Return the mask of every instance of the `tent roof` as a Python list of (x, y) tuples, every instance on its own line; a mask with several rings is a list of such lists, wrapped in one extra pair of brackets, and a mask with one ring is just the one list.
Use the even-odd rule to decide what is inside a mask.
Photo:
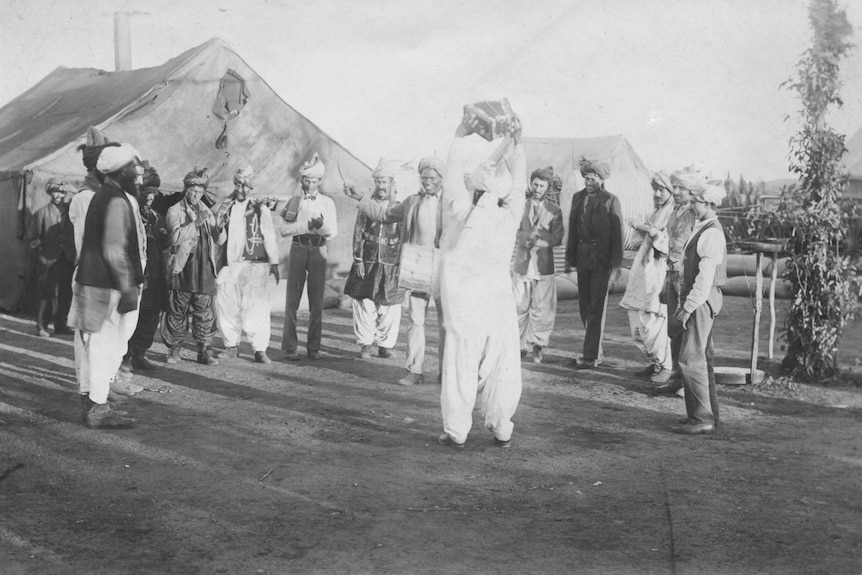
[(59, 67), (30, 89), (10, 102), (0, 110), (0, 171), (19, 170), (78, 138), (92, 125), (98, 125), (112, 117), (169, 76), (184, 63), (189, 60), (211, 43), (224, 43), (217, 38), (191, 49), (157, 67), (129, 71), (111, 72), (90, 68), (74, 69)]
[(577, 138), (523, 138), (529, 164), (533, 167), (552, 165), (558, 168), (572, 166), (576, 167), (581, 157), (593, 160), (606, 160), (615, 156), (621, 149), (628, 154), (632, 161), (632, 167), (639, 170), (648, 170), (623, 135)]

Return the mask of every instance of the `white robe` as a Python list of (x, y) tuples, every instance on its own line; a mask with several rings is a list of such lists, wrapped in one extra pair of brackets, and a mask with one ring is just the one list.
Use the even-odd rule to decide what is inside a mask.
[(446, 332), (445, 354), (443, 359), (441, 403), (444, 430), (457, 442), (465, 442), (472, 425), (472, 413), (478, 393), (480, 409), (484, 416), (484, 424), (498, 439), (506, 441), (511, 438), (513, 427), (511, 419), (517, 409), (522, 387), (517, 313), (511, 285), (510, 266), (514, 243), (524, 204), (523, 190), (526, 182), (526, 166), (523, 146), (517, 146), (511, 159), (512, 173), (510, 193), (502, 205), (498, 205), (498, 197), (486, 192), (473, 207), (472, 193), (466, 189), (459, 166), (463, 164), (461, 141), (457, 138), (450, 151), (444, 185), (444, 223), (440, 285)]

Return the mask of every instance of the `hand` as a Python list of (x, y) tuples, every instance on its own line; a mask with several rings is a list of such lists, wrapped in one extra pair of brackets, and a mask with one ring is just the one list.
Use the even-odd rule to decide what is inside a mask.
[(41, 241), (39, 239), (35, 239), (30, 242), (30, 248), (32, 249), (36, 249), (41, 245)]
[(690, 317), (691, 317), (691, 313), (685, 310), (684, 307), (679, 307), (677, 310), (675, 315), (677, 320), (681, 323), (683, 329), (687, 329), (687, 323)]
[(461, 138), (474, 132), (475, 129), (478, 124), (478, 119), (473, 114), (467, 113), (462, 118), (461, 122), (456, 129), (455, 137)]
[(138, 287), (134, 287), (127, 290), (122, 291), (119, 303), (118, 304), (117, 311), (122, 314), (134, 311), (138, 305)]
[(309, 225), (309, 230), (313, 229), (316, 230), (321, 228), (324, 222), (324, 218), (322, 214), (317, 217), (310, 220)]
[(515, 115), (512, 122), (511, 129), (511, 137), (513, 138), (515, 146), (521, 144), (522, 130), (522, 126), (520, 118), (516, 115)]
[(618, 267), (612, 269), (609, 278), (609, 284), (614, 285), (620, 278), (622, 274), (622, 269)]
[(270, 267), (270, 275), (274, 276), (276, 283), (280, 282), (279, 265), (277, 264), (271, 264)]
[(354, 268), (356, 271), (356, 275), (361, 279), (365, 279), (366, 273), (364, 262), (360, 261), (354, 261)]
[(168, 230), (164, 228), (158, 228), (158, 234), (163, 237), (167, 237), (169, 234)]
[(361, 193), (353, 186), (345, 183), (343, 187), (343, 191), (346, 196), (357, 201), (363, 200), (364, 194)]

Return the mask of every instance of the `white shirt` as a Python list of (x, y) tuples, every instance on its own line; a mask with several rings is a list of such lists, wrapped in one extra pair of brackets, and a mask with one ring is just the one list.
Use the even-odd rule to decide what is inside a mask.
[(426, 194), (422, 195), (417, 209), (416, 220), (416, 225), (413, 238), (415, 243), (427, 247), (434, 247), (437, 235), (437, 230), (438, 210), (440, 209), (439, 193), (433, 196)]
[[(693, 313), (697, 308), (705, 303), (713, 287), (715, 272), (716, 267), (725, 259), (726, 251), (726, 240), (720, 228), (712, 228), (704, 231), (698, 239), (696, 249), (700, 259), (697, 276), (683, 306), (686, 312)], [(704, 226), (717, 219), (717, 215), (702, 221), (697, 221), (683, 249), (684, 254), (690, 242)], [(683, 267), (688, 263), (684, 258)]]
[(69, 207), (69, 219), (73, 226), (75, 244), (77, 257), (81, 254), (86, 216), (91, 201), (95, 194), (95, 192), (89, 189), (82, 189), (72, 197)]
[[(308, 234), (315, 234), (320, 235), (330, 240), (337, 236), (337, 218), (335, 205), (332, 199), (319, 193), (313, 199), (306, 197), (301, 200), (295, 222), (291, 223), (280, 220), (278, 227), (281, 236)], [(320, 216), (323, 215), (323, 224), (321, 228), (310, 231), (308, 225), (309, 221)]]

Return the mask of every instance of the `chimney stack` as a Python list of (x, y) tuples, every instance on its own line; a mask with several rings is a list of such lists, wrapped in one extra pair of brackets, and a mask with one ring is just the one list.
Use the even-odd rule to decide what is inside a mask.
[(131, 46), (130, 23), (130, 14), (127, 12), (114, 12), (114, 19), (115, 64), (115, 71), (127, 71), (131, 70)]

